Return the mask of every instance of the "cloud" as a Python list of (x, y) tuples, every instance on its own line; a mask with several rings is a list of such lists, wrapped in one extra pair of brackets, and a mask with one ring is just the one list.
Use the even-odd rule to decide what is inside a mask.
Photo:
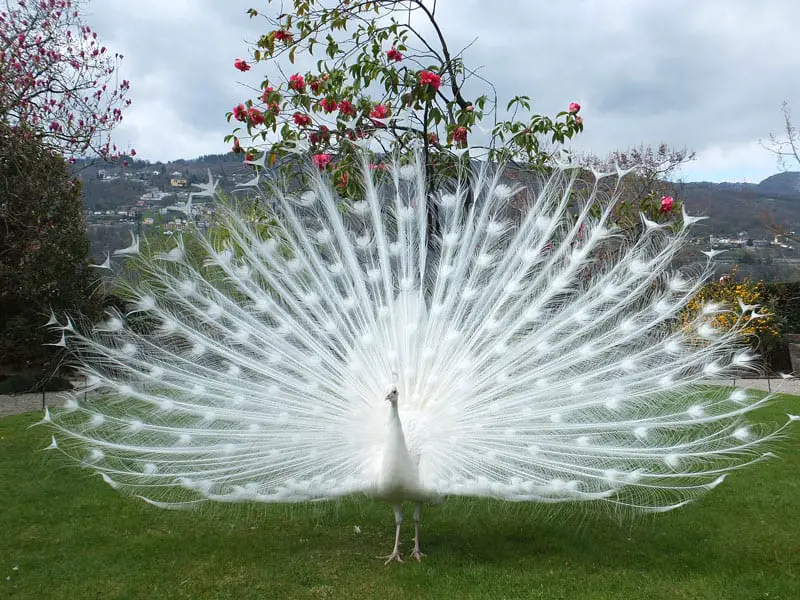
[[(786, 100), (800, 107), (800, 40), (793, 30), (800, 18), (800, 3), (790, 0), (755, 3), (748, 0), (673, 0), (668, 3), (627, 0), (554, 2), (511, 0), (463, 0), (457, 3), (439, 2), (437, 15), (452, 49), (465, 49), (466, 62), (495, 84), (501, 105), (517, 93), (531, 96), (536, 111), (553, 115), (573, 101), (581, 102), (587, 130), (572, 142), (574, 151), (601, 154), (645, 143), (695, 149), (699, 160), (686, 171), (694, 177), (711, 180), (738, 179), (760, 180), (776, 171), (775, 161), (757, 142), (781, 128), (780, 103)], [(170, 2), (144, 0), (134, 3), (90, 3), (88, 20), (112, 49), (125, 55), (121, 75), (132, 81), (133, 104), (117, 134), (117, 140), (135, 147), (141, 157), (162, 160), (227, 150), (223, 137), (233, 129), (223, 116), (235, 104), (251, 95), (246, 86), (257, 87), (266, 71), (262, 63), (245, 75), (232, 69), (233, 58), (248, 55), (248, 44), (264, 32), (262, 19), (249, 19), (244, 11), (252, 6), (264, 11), (277, 7), (253, 0), (231, 0), (227, 2), (176, 0)], [(468, 92), (478, 94), (486, 88), (475, 80)]]

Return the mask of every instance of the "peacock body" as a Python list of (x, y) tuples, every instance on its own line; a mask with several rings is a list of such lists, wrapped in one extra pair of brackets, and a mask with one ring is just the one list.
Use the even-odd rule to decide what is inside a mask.
[[(703, 380), (754, 365), (738, 331), (751, 315), (741, 312), (737, 328), (721, 331), (711, 324), (718, 313), (740, 309), (708, 304), (692, 322), (676, 325), (677, 317), (711, 272), (709, 266), (692, 276), (671, 269), (695, 219), (684, 214), (681, 225), (672, 228), (643, 219), (643, 233), (629, 241), (609, 222), (616, 198), (602, 195), (597, 185), (579, 186), (578, 170), (560, 169), (537, 190), (510, 187), (487, 165), (463, 173), (440, 192), (428, 192), (422, 165), (393, 165), (387, 173), (372, 173), (364, 162), (362, 200), (342, 201), (322, 174), (313, 174), (310, 188), (294, 194), (273, 186), (274, 222), (268, 227), (230, 207), (219, 206), (220, 235), (195, 235), (203, 260), (181, 241), (168, 253), (139, 255), (138, 239), (122, 253), (137, 255), (139, 278), (127, 281), (128, 312), (112, 312), (88, 334), (67, 323), (62, 337), (97, 396), (68, 398), (65, 408), (47, 419), (55, 428), (53, 445), (101, 475), (106, 483), (162, 507), (189, 506), (199, 502), (301, 502), (364, 493), (394, 504), (397, 528), (393, 558), (399, 560), (400, 503), (456, 495), (543, 502), (594, 500), (657, 511), (678, 507), (721, 483), (728, 471), (764, 459), (759, 443), (780, 433), (748, 424), (746, 414), (768, 400), (745, 391), (703, 386)], [(442, 235), (429, 244), (429, 202), (435, 206)], [(419, 508), (417, 504), (414, 557), (419, 558)], [(511, 210), (523, 198), (523, 211)]]

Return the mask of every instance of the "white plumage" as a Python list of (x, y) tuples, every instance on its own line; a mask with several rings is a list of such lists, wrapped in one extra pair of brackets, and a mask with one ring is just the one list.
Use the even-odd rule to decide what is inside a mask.
[[(687, 239), (689, 218), (675, 231), (647, 221), (638, 240), (625, 240), (609, 221), (615, 200), (577, 183), (578, 170), (558, 170), (536, 193), (502, 184), (499, 174), (483, 166), (429, 195), (420, 163), (372, 175), (365, 161), (363, 201), (342, 201), (324, 176), (313, 175), (311, 189), (296, 193), (268, 192), (276, 224), (264, 226), (220, 206), (221, 235), (197, 237), (206, 251), (203, 264), (180, 243), (173, 251), (139, 259), (139, 278), (129, 285), (130, 313), (111, 314), (90, 333), (63, 332), (92, 388), (108, 393), (85, 401), (76, 396), (52, 420), (60, 449), (99, 473), (108, 484), (162, 506), (185, 506), (206, 500), (226, 502), (298, 502), (365, 493), (395, 504), (398, 537), (388, 560), (399, 559), (400, 503), (450, 495), (471, 495), (519, 501), (597, 500), (658, 511), (677, 507), (719, 484), (729, 470), (762, 459), (758, 444), (775, 433), (747, 424), (745, 414), (767, 401), (744, 391), (701, 386), (703, 380), (752, 365), (737, 328), (722, 332), (712, 325), (718, 312), (740, 308), (708, 305), (688, 327), (675, 319), (711, 271), (692, 277), (669, 269)], [(428, 244), (428, 202), (436, 203), (441, 231), (438, 244)], [(417, 503), (414, 557), (419, 558), (419, 507)], [(137, 239), (125, 253), (138, 252)]]

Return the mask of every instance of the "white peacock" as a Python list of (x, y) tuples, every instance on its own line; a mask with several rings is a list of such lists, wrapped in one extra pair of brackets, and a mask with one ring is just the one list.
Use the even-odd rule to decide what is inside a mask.
[[(656, 511), (679, 507), (721, 483), (729, 471), (764, 459), (758, 445), (780, 433), (746, 423), (746, 414), (768, 401), (744, 391), (702, 386), (704, 380), (753, 365), (738, 329), (719, 331), (710, 323), (718, 312), (735, 308), (708, 304), (689, 326), (675, 326), (676, 318), (712, 269), (692, 278), (670, 269), (697, 218), (683, 214), (682, 227), (670, 229), (645, 219), (639, 239), (625, 242), (610, 221), (616, 197), (604, 197), (595, 185), (578, 190), (578, 170), (560, 169), (536, 193), (502, 184), (501, 172), (484, 165), (461, 175), (444, 191), (429, 193), (420, 161), (408, 166), (395, 163), (382, 183), (363, 165), (363, 199), (345, 206), (325, 177), (316, 175), (305, 193), (269, 192), (277, 223), (264, 230), (231, 208), (218, 207), (224, 243), (196, 234), (207, 255), (202, 267), (191, 261), (182, 242), (169, 253), (139, 258), (139, 281), (129, 284), (130, 313), (111, 313), (87, 335), (66, 323), (60, 344), (69, 346), (90, 387), (107, 393), (68, 399), (64, 410), (44, 418), (56, 429), (52, 445), (98, 473), (112, 487), (140, 496), (156, 506), (188, 506), (200, 502), (302, 502), (365, 493), (394, 504), (397, 536), (387, 562), (400, 559), (401, 503), (415, 502), (413, 558), (420, 559), (420, 502), (453, 495), (541, 502), (593, 500)], [(436, 206), (441, 232), (436, 244), (428, 243), (428, 203)], [(524, 209), (515, 213), (510, 203), (525, 198)], [(138, 255), (138, 238), (129, 253)]]

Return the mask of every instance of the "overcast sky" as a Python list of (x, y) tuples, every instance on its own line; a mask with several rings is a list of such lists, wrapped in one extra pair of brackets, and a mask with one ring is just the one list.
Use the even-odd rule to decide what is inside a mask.
[[(501, 101), (519, 93), (531, 96), (536, 112), (553, 115), (573, 101), (580, 102), (586, 130), (571, 143), (572, 150), (600, 154), (641, 144), (666, 143), (695, 150), (698, 157), (681, 175), (687, 180), (756, 182), (778, 171), (775, 158), (758, 144), (782, 129), (781, 103), (786, 100), (795, 107), (800, 123), (800, 0), (569, 0), (439, 0), (437, 16), (451, 47), (460, 48), (477, 38), (464, 55), (466, 62), (495, 84)], [(247, 17), (245, 9), (277, 10), (262, 0), (138, 0), (134, 2), (95, 0), (87, 5), (87, 20), (111, 49), (125, 55), (120, 76), (131, 80), (133, 102), (116, 134), (116, 143), (136, 148), (140, 159), (167, 160), (228, 151), (222, 138), (233, 129), (224, 117), (234, 104), (252, 96), (245, 85), (257, 86), (268, 71), (264, 62), (245, 75), (232, 68), (234, 57), (248, 57), (248, 43), (266, 31), (264, 21)]]

